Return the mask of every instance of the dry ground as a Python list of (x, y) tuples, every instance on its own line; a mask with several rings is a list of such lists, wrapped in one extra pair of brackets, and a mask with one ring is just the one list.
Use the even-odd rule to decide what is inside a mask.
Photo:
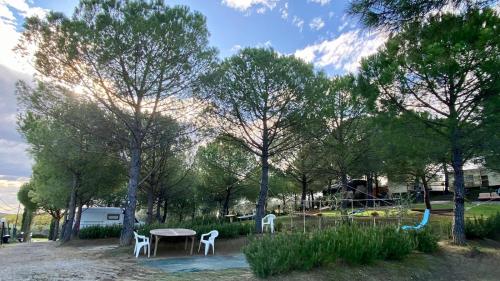
[[(13, 244), (0, 248), (0, 280), (163, 280), (168, 281), (191, 280), (243, 281), (248, 280), (257, 280), (249, 270), (230, 270), (207, 272), (170, 274), (145, 267), (131, 256), (132, 248), (118, 248), (116, 239), (88, 241), (73, 241), (69, 245), (61, 246), (55, 242), (36, 242), (29, 244)], [(392, 280), (500, 280), (500, 243), (488, 240), (479, 242), (472, 242), (468, 247), (456, 247), (441, 242), (441, 250), (435, 255), (414, 254), (402, 262), (382, 262), (369, 266), (350, 266), (343, 264), (334, 264), (328, 267), (307, 272), (294, 272), (287, 275), (271, 278), (269, 280), (347, 280), (351, 281)], [(185, 255), (183, 241), (176, 243), (162, 243), (158, 250), (158, 258)], [(244, 245), (245, 238), (218, 242), (217, 254), (233, 253)]]

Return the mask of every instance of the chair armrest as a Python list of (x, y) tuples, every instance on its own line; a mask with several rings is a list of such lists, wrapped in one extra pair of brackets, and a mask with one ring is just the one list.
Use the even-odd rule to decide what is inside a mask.
[(201, 240), (205, 237), (210, 235), (210, 233), (205, 233), (207, 234), (203, 234), (200, 236), (200, 240)]

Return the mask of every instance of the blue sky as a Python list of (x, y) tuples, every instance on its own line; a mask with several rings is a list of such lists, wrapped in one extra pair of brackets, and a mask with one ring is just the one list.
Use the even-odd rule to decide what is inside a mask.
[[(385, 41), (387, 35), (380, 33), (371, 33), (363, 29), (356, 18), (350, 17), (345, 13), (349, 0), (165, 0), (168, 5), (186, 5), (206, 16), (208, 28), (211, 34), (210, 43), (219, 50), (221, 58), (235, 54), (241, 47), (271, 47), (280, 53), (299, 57), (332, 75), (336, 75), (356, 71), (360, 59), (375, 52)], [(18, 187), (30, 178), (32, 160), (27, 151), (28, 146), (16, 130), (16, 117), (17, 111), (15, 93), (15, 82), (20, 79), (30, 81), (34, 71), (29, 58), (20, 58), (13, 50), (19, 38), (23, 23), (26, 17), (35, 15), (42, 16), (50, 10), (60, 11), (70, 16), (77, 4), (78, 0), (0, 0), (0, 73), (0, 197), (4, 200), (0, 204), (0, 212), (11, 211), (17, 206), (16, 195)]]
[[(270, 42), (279, 52), (291, 53), (308, 45), (339, 34), (338, 27), (344, 24), (343, 16), (349, 1), (341, 0), (308, 0), (291, 0), (287, 1), (279, 0), (177, 0), (165, 1), (171, 5), (187, 5), (192, 9), (200, 12), (206, 16), (208, 27), (212, 35), (212, 44), (219, 48), (221, 55), (226, 56), (232, 53), (231, 49), (236, 45), (245, 46), (252, 46), (261, 45)], [(61, 11), (67, 14), (71, 14), (78, 1), (72, 0), (65, 1), (45, 0), (34, 0), (33, 6)], [(316, 22), (325, 24), (319, 30), (313, 29), (308, 25), (316, 18), (320, 18)], [(302, 27), (298, 26), (302, 21)]]

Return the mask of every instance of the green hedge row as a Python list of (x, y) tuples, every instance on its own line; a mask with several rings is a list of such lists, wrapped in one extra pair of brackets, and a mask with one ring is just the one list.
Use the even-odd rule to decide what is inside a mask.
[(79, 238), (82, 239), (96, 239), (105, 238), (120, 237), (122, 226), (123, 225), (117, 225), (101, 226), (97, 225), (95, 226), (90, 226), (80, 229), (79, 234)]
[(411, 232), (403, 232), (390, 227), (375, 227), (343, 226), (338, 228), (303, 234), (303, 233), (268, 235), (260, 237), (253, 237), (248, 245), (243, 250), (252, 270), (260, 278), (296, 270), (308, 270), (312, 268), (331, 263), (339, 259), (351, 264), (369, 264), (376, 260), (398, 260), (402, 259), (414, 250), (420, 250), (426, 252), (431, 252), (437, 249), (437, 240), (429, 231)]
[(219, 234), (219, 238), (234, 238), (238, 237), (242, 235), (247, 235), (253, 233), (255, 226), (253, 222), (236, 222), (232, 223), (224, 222), (209, 222), (200, 224), (199, 220), (194, 222), (199, 224), (194, 224), (189, 221), (185, 222), (177, 223), (157, 224), (143, 225), (138, 230), (138, 234), (150, 236), (150, 230), (154, 229), (163, 228), (183, 228), (192, 229), (196, 231), (198, 239), (202, 234), (207, 233), (213, 230), (218, 230)]
[[(196, 220), (192, 222), (173, 223), (163, 224), (153, 224), (140, 226), (137, 232), (141, 235), (149, 236), (151, 229), (166, 228), (186, 228), (196, 230), (198, 238), (204, 233), (208, 233), (212, 230), (219, 230), (219, 238), (233, 238), (253, 233), (255, 224), (252, 222), (239, 222), (231, 223), (207, 221)], [(79, 239), (96, 239), (103, 238), (120, 237), (122, 226), (120, 225), (114, 225), (110, 226), (91, 226), (81, 229), (79, 235)]]
[(482, 238), (487, 238), (494, 239), (500, 236), (500, 213), (496, 213), (496, 215), (485, 218), (483, 216), (479, 217), (480, 218), (475, 217), (471, 219), (467, 219), (465, 225), (465, 232), (467, 239)]

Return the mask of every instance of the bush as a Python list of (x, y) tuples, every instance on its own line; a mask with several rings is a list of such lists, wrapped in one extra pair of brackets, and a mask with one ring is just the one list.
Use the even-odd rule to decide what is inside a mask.
[(496, 215), (485, 218), (482, 216), (478, 218), (475, 217), (471, 219), (467, 219), (465, 223), (465, 234), (468, 239), (481, 238), (488, 238), (493, 239), (497, 238), (500, 234), (500, 213), (496, 213)]
[(426, 230), (414, 231), (410, 231), (411, 234), (415, 245), (415, 249), (421, 252), (428, 253), (432, 253), (438, 250), (438, 237), (433, 234), (429, 229), (424, 229)]
[(91, 226), (80, 229), (79, 234), (79, 238), (82, 239), (98, 239), (103, 238), (120, 237), (121, 229), (122, 229), (122, 225), (117, 225), (101, 226), (97, 225), (95, 226)]
[(253, 272), (261, 278), (294, 270), (306, 270), (333, 262), (339, 258), (351, 264), (368, 264), (380, 259), (401, 260), (413, 251), (417, 246), (416, 240), (420, 241), (421, 247), (425, 248), (428, 241), (436, 241), (430, 239), (428, 232), (424, 235), (398, 231), (391, 227), (377, 227), (343, 226), (338, 228), (303, 234), (303, 233), (267, 235), (260, 237), (252, 237), (249, 243), (243, 250)]
[(240, 222), (228, 223), (230, 222), (204, 221), (197, 220), (192, 222), (190, 221), (173, 223), (144, 225), (139, 228), (138, 231), (139, 234), (149, 236), (150, 230), (154, 229), (163, 228), (183, 228), (192, 229), (196, 231), (198, 238), (201, 234), (210, 232), (212, 230), (219, 230), (219, 238), (234, 238), (238, 237), (242, 235), (247, 235), (253, 233), (254, 227), (254, 223), (248, 222)]
[(32, 238), (41, 238), (45, 239), (49, 237), (48, 236), (44, 234), (40, 233), (34, 233), (33, 235), (32, 233)]

